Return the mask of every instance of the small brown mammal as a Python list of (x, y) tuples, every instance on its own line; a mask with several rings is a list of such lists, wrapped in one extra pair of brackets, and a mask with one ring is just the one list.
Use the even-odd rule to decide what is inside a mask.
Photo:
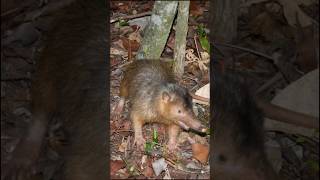
[(138, 60), (129, 65), (129, 66), (125, 72), (125, 74), (120, 86), (120, 95), (122, 98), (119, 103), (120, 106), (123, 106), (125, 98), (130, 99), (131, 106), (130, 117), (133, 123), (133, 127), (135, 134), (134, 143), (141, 148), (142, 148), (145, 142), (142, 133), (142, 128), (145, 123), (155, 122), (164, 124), (168, 126), (169, 139), (168, 146), (171, 151), (177, 147), (176, 138), (180, 130), (180, 127), (187, 130), (191, 128), (197, 131), (205, 132), (206, 128), (197, 120), (192, 108), (192, 104), (191, 97), (185, 88), (177, 84), (174, 79), (174, 75), (170, 67), (170, 63), (157, 60)]

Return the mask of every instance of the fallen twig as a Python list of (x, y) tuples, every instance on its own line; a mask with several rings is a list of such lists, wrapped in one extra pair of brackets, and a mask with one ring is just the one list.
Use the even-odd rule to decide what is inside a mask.
[(319, 118), (306, 114), (298, 112), (293, 111), (280, 106), (269, 103), (259, 99), (260, 98), (256, 98), (256, 102), (259, 108), (262, 109), (263, 113), (264, 113), (265, 117), (278, 121), (292, 124), (303, 127), (308, 128), (314, 129), (319, 127)]
[(113, 130), (115, 131), (111, 131), (111, 134), (115, 133), (124, 132), (135, 132), (132, 130)]
[(202, 59), (200, 55), (199, 50), (196, 39), (197, 36), (195, 34), (194, 39), (194, 40), (197, 51), (198, 56), (201, 61)]
[(263, 57), (269, 60), (272, 60), (273, 63), (275, 63), (275, 59), (273, 57), (260, 52), (250, 49), (238, 46), (224, 43), (213, 43), (214, 46), (223, 46), (231, 48), (233, 48), (241, 50), (252, 53), (253, 54)]
[(21, 77), (23, 78), (12, 78), (2, 79), (0, 80), (6, 82), (9, 81), (31, 81), (31, 79), (26, 77)]
[(181, 165), (176, 165), (171, 159), (167, 158), (164, 159), (166, 159), (168, 164), (175, 169), (182, 171), (187, 173), (200, 174), (208, 173), (210, 171), (199, 170), (191, 171), (187, 169)]
[(200, 96), (193, 93), (189, 92), (190, 96), (194, 99), (196, 99), (200, 101), (205, 102), (208, 106), (209, 104), (210, 99), (205, 97)]
[(268, 88), (283, 77), (281, 73), (279, 71), (278, 73), (265, 83), (256, 91), (256, 94), (259, 94)]
[(1, 18), (3, 18), (9, 15), (19, 11), (20, 10), (22, 9), (19, 8), (16, 8), (9, 10), (1, 14)]
[(110, 22), (111, 24), (116, 22), (120, 20), (128, 20), (137, 18), (147, 16), (149, 16), (153, 13), (151, 12), (143, 12), (143, 13), (131, 15), (124, 16), (113, 19), (110, 20)]

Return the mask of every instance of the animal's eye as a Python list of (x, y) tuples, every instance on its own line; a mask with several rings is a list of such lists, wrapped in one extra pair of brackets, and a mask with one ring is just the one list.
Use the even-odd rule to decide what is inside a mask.
[(181, 110), (178, 110), (178, 113), (181, 113)]

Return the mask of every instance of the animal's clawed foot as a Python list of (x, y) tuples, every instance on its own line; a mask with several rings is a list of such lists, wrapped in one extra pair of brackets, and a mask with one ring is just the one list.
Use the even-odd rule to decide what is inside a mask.
[(169, 151), (171, 152), (180, 151), (180, 147), (179, 149), (177, 142), (176, 144), (176, 141), (169, 141), (167, 146)]

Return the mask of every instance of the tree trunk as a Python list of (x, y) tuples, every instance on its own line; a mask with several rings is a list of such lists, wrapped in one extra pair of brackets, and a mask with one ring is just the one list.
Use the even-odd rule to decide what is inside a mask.
[(137, 59), (159, 59), (167, 41), (170, 31), (177, 9), (178, 1), (155, 1), (153, 12), (148, 25), (145, 30), (144, 35), (141, 46), (139, 50), (137, 55)]
[(176, 26), (175, 41), (174, 57), (175, 63), (174, 69), (175, 73), (178, 77), (182, 76), (184, 72), (185, 53), (186, 43), (186, 38), (188, 30), (189, 7), (190, 1), (179, 1), (178, 13)]
[(221, 42), (227, 43), (232, 41), (237, 35), (237, 30), (238, 20), (237, 22), (239, 12), (240, 4), (240, 0), (214, 0), (210, 6), (211, 6), (210, 11), (210, 13), (213, 13), (213, 18), (210, 25), (210, 28), (212, 36), (211, 40)]

